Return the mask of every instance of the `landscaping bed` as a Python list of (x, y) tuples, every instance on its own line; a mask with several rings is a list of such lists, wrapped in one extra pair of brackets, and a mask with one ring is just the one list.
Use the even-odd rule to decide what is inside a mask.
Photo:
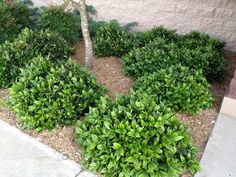
[[(216, 120), (224, 94), (236, 68), (235, 59), (235, 54), (224, 50), (225, 42), (201, 32), (193, 31), (186, 34), (178, 34), (174, 29), (168, 29), (163, 26), (155, 27), (147, 31), (139, 32), (132, 32), (129, 28), (130, 24), (122, 26), (115, 20), (108, 22), (94, 22), (89, 15), (89, 25), (95, 59), (92, 64), (86, 59), (86, 66), (90, 65), (94, 68), (84, 68), (85, 47), (81, 38), (80, 13), (67, 11), (64, 6), (56, 6), (43, 9), (28, 26), (19, 20), (20, 30), (8, 32), (4, 27), (3, 31), (6, 37), (12, 33), (12, 38), (6, 38), (0, 46), (0, 88), (10, 88), (0, 90), (0, 117), (23, 131), (62, 153), (62, 159), (70, 158), (83, 164), (85, 168), (108, 177), (113, 176), (126, 177), (130, 176), (141, 177), (171, 176), (176, 177), (182, 174), (196, 174), (200, 168), (199, 161)], [(12, 15), (13, 6), (4, 1), (5, 7), (0, 11), (7, 12)], [(11, 25), (15, 25), (15, 16), (11, 16), (13, 21)], [(29, 18), (28, 10), (24, 17)], [(26, 5), (22, 4), (23, 8), (28, 9)], [(4, 13), (0, 13), (5, 17)]]
[[(233, 76), (233, 74), (236, 68), (236, 53), (225, 51), (225, 57), (227, 61), (227, 68), (223, 82), (219, 83), (216, 82), (212, 84), (211, 89), (215, 99), (214, 105), (211, 109), (203, 110), (198, 114), (194, 116), (179, 114), (178, 115), (181, 121), (185, 122), (190, 130), (190, 135), (193, 142), (199, 147), (198, 158), (200, 159), (204, 150), (206, 144), (212, 131), (214, 125), (217, 118), (220, 107), (225, 93)], [(16, 117), (13, 112), (10, 111), (2, 106), (0, 108), (0, 118), (7, 122), (11, 125), (15, 127), (20, 129), (27, 134), (35, 138), (39, 141), (52, 147), (66, 156), (62, 158), (67, 158), (67, 156), (75, 161), (80, 162), (82, 158), (79, 152), (79, 145), (75, 141), (75, 127), (58, 127), (52, 131), (48, 131), (38, 132), (35, 130), (26, 130), (22, 129), (22, 125)], [(106, 57), (102, 58), (94, 59), (94, 67), (91, 72), (91, 73), (95, 75), (100, 83), (104, 84), (109, 91), (108, 93), (110, 96), (114, 96), (119, 93), (123, 93), (128, 94), (130, 88), (133, 84), (133, 80), (129, 77), (123, 75), (121, 70), (122, 66), (121, 62), (118, 58), (112, 57)], [(84, 46), (83, 41), (76, 44), (77, 51), (73, 58), (76, 62), (83, 64), (84, 50)], [(0, 89), (0, 99), (6, 99), (8, 95), (8, 89)]]

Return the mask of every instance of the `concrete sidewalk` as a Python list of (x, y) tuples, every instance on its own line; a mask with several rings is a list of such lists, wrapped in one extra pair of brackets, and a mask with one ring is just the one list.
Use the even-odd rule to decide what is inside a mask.
[(202, 171), (198, 173), (195, 177), (236, 177), (236, 100), (228, 97), (225, 97), (222, 104), (221, 110), (211, 136), (208, 142), (202, 158), (201, 163)]
[(15, 128), (0, 120), (0, 177), (95, 177), (97, 176), (89, 172), (85, 171), (81, 165), (69, 159), (63, 161), (63, 155), (43, 144), (37, 141), (31, 137), (23, 133), (19, 130)]

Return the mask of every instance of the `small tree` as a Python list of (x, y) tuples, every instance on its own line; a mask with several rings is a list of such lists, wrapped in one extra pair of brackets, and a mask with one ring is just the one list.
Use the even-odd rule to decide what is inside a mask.
[(92, 40), (91, 39), (88, 26), (88, 14), (86, 8), (86, 4), (85, 0), (64, 0), (64, 6), (67, 7), (71, 4), (71, 6), (78, 9), (80, 13), (81, 17), (81, 26), (84, 39), (85, 43), (85, 48), (86, 52), (85, 59), (85, 63), (86, 67), (91, 69), (92, 68), (93, 52)]

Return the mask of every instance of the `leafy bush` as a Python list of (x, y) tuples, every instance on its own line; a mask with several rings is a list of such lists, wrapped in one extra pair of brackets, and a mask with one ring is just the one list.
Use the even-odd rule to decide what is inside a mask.
[(97, 32), (95, 37), (93, 41), (95, 55), (99, 57), (111, 56), (115, 56), (119, 57), (122, 56), (131, 50), (135, 45), (135, 38), (133, 34), (131, 33), (126, 33), (122, 27), (115, 21), (111, 21), (103, 25)]
[(33, 50), (36, 56), (40, 54), (43, 56), (48, 56), (49, 54), (50, 59), (56, 62), (65, 62), (71, 54), (75, 52), (75, 49), (70, 47), (68, 43), (64, 40), (62, 36), (49, 30), (43, 30), (39, 31), (32, 31), (31, 35), (27, 36), (29, 34), (25, 33), (27, 41), (27, 42), (29, 45), (29, 50)]
[(172, 65), (177, 63), (178, 61), (178, 53), (175, 52), (179, 49), (178, 48), (175, 43), (166, 43), (165, 39), (160, 39), (150, 43), (144, 47), (140, 48), (134, 49), (127, 54), (122, 59), (124, 63), (124, 70), (125, 74), (132, 76), (136, 78), (141, 76), (147, 73), (151, 73), (157, 71), (162, 68), (167, 68)]
[(210, 37), (208, 34), (197, 32), (199, 31), (193, 31), (183, 36), (183, 40), (179, 42), (181, 42), (185, 45), (188, 45), (189, 48), (193, 49), (200, 46), (210, 46), (215, 49), (219, 51), (223, 51), (222, 50), (225, 46), (225, 42), (222, 41), (218, 39)]
[(23, 1), (13, 0), (14, 1), (10, 3), (6, 3), (6, 1), (0, 1), (0, 36), (1, 36), (0, 40), (0, 44), (4, 42), (7, 40), (12, 41), (20, 32), (23, 28), (31, 26), (32, 21), (30, 18), (30, 17), (33, 13), (34, 9), (30, 9)]
[(168, 42), (172, 42), (177, 40), (179, 36), (178, 34), (177, 36), (176, 30), (172, 30), (168, 29), (163, 26), (158, 26), (160, 27), (155, 27), (149, 31), (145, 32), (142, 33), (142, 39), (144, 44), (149, 44), (151, 42), (156, 40), (157, 39), (161, 38), (167, 40)]
[(94, 21), (93, 19), (89, 19), (89, 30), (91, 38), (94, 38), (96, 36), (97, 32), (106, 22), (104, 21)]
[(195, 31), (193, 31), (188, 34), (184, 35), (181, 40), (178, 41), (178, 45), (181, 47), (182, 45), (182, 49), (181, 54), (184, 56), (179, 56), (185, 58), (184, 62), (182, 63), (192, 68), (198, 68), (196, 67), (203, 69), (205, 75), (209, 81), (222, 79), (226, 66), (226, 60), (224, 59), (223, 50), (224, 46), (225, 48), (225, 43), (219, 40), (220, 39), (211, 38), (209, 35)]
[(22, 29), (26, 27), (30, 27), (32, 22), (32, 20), (30, 18), (31, 14), (32, 16), (33, 10), (34, 9), (30, 9), (27, 4), (22, 1), (16, 0), (14, 0), (12, 4), (11, 2), (10, 9), (10, 11), (12, 15), (13, 15), (16, 20), (16, 23), (21, 25), (21, 27)]
[(223, 55), (222, 51), (218, 51), (214, 45), (210, 44), (215, 42), (209, 42), (209, 44), (204, 45), (203, 42), (194, 42), (194, 39), (186, 39), (181, 37), (176, 41), (169, 41), (165, 38), (157, 38), (153, 41), (141, 48), (134, 49), (127, 54), (123, 57), (124, 65), (124, 72), (128, 75), (135, 77), (139, 77), (147, 73), (152, 73), (157, 71), (163, 68), (167, 68), (171, 65), (180, 63), (185, 66), (189, 67), (191, 69), (199, 69), (203, 70), (203, 74), (206, 76), (209, 81), (215, 80), (219, 80), (223, 75), (225, 68), (226, 62)]
[(223, 52), (220, 52), (214, 49), (215, 48), (209, 45), (207, 46), (201, 45), (197, 46), (193, 49), (189, 48), (188, 44), (186, 44), (186, 45), (179, 49), (178, 54), (179, 62), (183, 65), (187, 66), (194, 69), (202, 69), (204, 74), (208, 80), (208, 81), (221, 80), (223, 77), (226, 65), (226, 61), (224, 57)]
[(153, 97), (154, 101), (155, 99), (157, 103), (164, 103), (168, 107), (175, 111), (179, 111), (183, 113), (187, 113), (194, 114), (198, 113), (202, 109), (209, 108), (212, 104), (213, 99), (209, 91), (209, 85), (206, 80), (201, 71), (194, 70), (190, 70), (186, 67), (179, 65), (176, 66), (172, 66), (167, 69), (162, 69), (152, 74), (145, 75), (137, 79), (134, 87), (134, 91), (141, 93), (139, 94), (146, 93)]
[(34, 59), (23, 69), (17, 82), (13, 84), (12, 89), (11, 87), (9, 96), (12, 109), (15, 111), (26, 128), (35, 128), (39, 131), (46, 129), (51, 129), (58, 125), (68, 125), (74, 123), (77, 118), (87, 112), (89, 107), (95, 105), (98, 99), (102, 96), (105, 91), (103, 87), (97, 84), (95, 78), (88, 74), (88, 72), (70, 60), (64, 64), (56, 65), (48, 58), (39, 57)]
[(77, 129), (77, 140), (83, 150), (84, 160), (85, 166), (91, 170), (100, 172), (106, 177), (114, 176), (115, 177), (131, 177), (135, 176), (144, 177), (148, 176), (152, 177), (163, 176), (167, 176), (176, 177), (183, 172), (188, 170), (194, 173), (200, 168), (196, 159), (196, 148), (192, 145), (185, 126), (178, 121), (177, 117), (172, 114), (169, 109), (162, 105), (157, 105), (154, 100), (150, 99), (148, 95), (137, 96), (132, 94), (130, 98), (128, 99), (122, 97), (117, 99), (116, 101), (112, 101), (107, 98), (102, 97), (98, 107), (91, 109), (87, 115), (85, 120), (78, 122)]
[(15, 38), (21, 28), (21, 26), (20, 25), (16, 23), (16, 20), (9, 10), (9, 9), (8, 5), (4, 2), (0, 2), (0, 37), (0, 44), (4, 42), (6, 40), (11, 40)]
[(39, 55), (45, 56), (49, 55), (51, 60), (55, 62), (65, 62), (68, 58), (72, 51), (72, 50), (66, 42), (62, 37), (47, 30), (45, 31), (33, 31), (26, 28), (12, 43), (7, 41), (4, 44), (0, 45), (0, 87), (8, 87), (12, 85), (12, 84), (18, 76), (20, 72), (20, 68), (24, 67), (26, 63), (27, 63), (33, 58)]
[(63, 6), (57, 6), (55, 7), (45, 8), (44, 12), (43, 12), (41, 17), (38, 20), (38, 26), (41, 28), (45, 29), (49, 29), (54, 32), (56, 32), (63, 36), (67, 42), (68, 41), (70, 44), (74, 44), (82, 34), (81, 33), (80, 27), (80, 23), (78, 19), (73, 13), (67, 12), (65, 10)]

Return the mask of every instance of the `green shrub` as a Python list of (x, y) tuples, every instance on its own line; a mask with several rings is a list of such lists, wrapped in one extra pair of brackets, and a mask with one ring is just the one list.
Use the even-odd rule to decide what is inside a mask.
[(5, 2), (0, 2), (0, 44), (4, 42), (6, 40), (10, 40), (14, 39), (17, 35), (21, 28), (20, 24), (18, 24), (16, 23), (16, 19), (14, 17), (11, 13), (8, 6)]
[(219, 51), (223, 51), (222, 50), (225, 46), (225, 42), (222, 41), (218, 39), (210, 37), (208, 34), (197, 32), (199, 31), (193, 31), (183, 36), (182, 44), (187, 45), (188, 45), (189, 48), (193, 49), (200, 46), (210, 46), (215, 49)]
[(56, 32), (63, 36), (67, 42), (68, 41), (70, 44), (74, 44), (82, 34), (81, 33), (80, 26), (80, 22), (74, 13), (66, 12), (63, 6), (57, 6), (55, 7), (46, 8), (42, 14), (42, 15), (38, 20), (38, 24), (39, 28), (45, 29), (49, 29), (54, 32)]
[(165, 176), (178, 177), (183, 171), (190, 171), (194, 173), (200, 168), (196, 159), (196, 148), (192, 145), (185, 126), (178, 121), (177, 117), (172, 114), (169, 109), (162, 105), (157, 105), (154, 100), (150, 99), (148, 95), (144, 96), (131, 95), (129, 99), (119, 97), (116, 101), (112, 101), (107, 98), (102, 97), (98, 107), (91, 109), (83, 121), (78, 122), (77, 129), (77, 140), (80, 146), (83, 150), (84, 162), (85, 166), (91, 170), (100, 172), (105, 177), (132, 177), (137, 176), (142, 177), (151, 176), (149, 177)]
[(97, 32), (95, 37), (93, 41), (94, 51), (95, 55), (99, 57), (111, 56), (115, 56), (120, 57), (122, 56), (131, 50), (135, 45), (135, 38), (133, 34), (131, 33), (126, 33), (122, 27), (115, 21), (111, 21), (103, 25)]
[(151, 73), (157, 71), (162, 68), (167, 68), (172, 65), (177, 63), (178, 61), (178, 53), (175, 52), (178, 50), (178, 46), (173, 43), (166, 43), (165, 39), (159, 39), (157, 42), (157, 40), (148, 44), (145, 47), (134, 49), (122, 58), (124, 65), (124, 73), (130, 76), (132, 76), (136, 78), (141, 76), (147, 73)]
[(31, 26), (32, 20), (30, 20), (30, 17), (33, 13), (34, 9), (30, 9), (24, 2), (16, 0), (12, 0), (14, 1), (11, 3), (6, 3), (5, 1), (1, 1), (0, 4), (0, 36), (1, 36), (0, 40), (0, 44), (5, 42), (6, 40), (13, 41), (23, 28)]
[(49, 55), (51, 60), (57, 62), (65, 62), (68, 58), (72, 51), (72, 50), (66, 42), (62, 37), (56, 34), (49, 32), (48, 30), (44, 31), (33, 31), (26, 28), (12, 43), (7, 41), (4, 44), (0, 45), (0, 87), (8, 87), (12, 85), (12, 84), (18, 76), (20, 72), (20, 68), (24, 67), (26, 63), (27, 63), (33, 58), (39, 55), (45, 56)]
[(38, 31), (33, 31), (31, 35), (27, 36), (27, 34), (26, 33), (27, 42), (30, 46), (29, 45), (29, 50), (33, 50), (36, 56), (37, 55), (41, 54), (43, 56), (48, 56), (49, 54), (50, 59), (56, 62), (65, 62), (71, 54), (75, 52), (75, 49), (70, 47), (68, 43), (68, 42), (65, 41), (62, 36), (56, 33), (52, 32), (48, 30), (42, 30)]
[(210, 86), (201, 71), (194, 70), (190, 70), (186, 67), (179, 65), (175, 65), (177, 66), (172, 66), (167, 69), (161, 69), (154, 73), (153, 74), (145, 75), (137, 79), (134, 87), (134, 91), (141, 93), (139, 94), (146, 93), (154, 98), (158, 104), (163, 103), (168, 107), (175, 111), (179, 111), (183, 113), (187, 113), (194, 114), (198, 113), (202, 109), (209, 108), (212, 104), (213, 99), (209, 91)]
[[(201, 69), (209, 81), (215, 80), (219, 80), (223, 75), (225, 70), (226, 62), (223, 55), (222, 51), (216, 50), (216, 47), (215, 47), (209, 43), (205, 45), (200, 42), (194, 42), (194, 39), (186, 39), (180, 37), (178, 41), (169, 41), (165, 38), (157, 38), (153, 41), (141, 48), (134, 49), (127, 54), (123, 57), (124, 65), (124, 72), (128, 75), (135, 77), (139, 77), (147, 73), (152, 73), (157, 71), (160, 69), (167, 68), (171, 65), (179, 63), (192, 69)], [(191, 40), (193, 44), (191, 46)]]
[(94, 38), (96, 36), (97, 32), (106, 22), (104, 21), (94, 21), (93, 19), (89, 19), (89, 30), (91, 38)]
[(32, 22), (32, 20), (30, 18), (31, 14), (32, 16), (33, 10), (34, 9), (30, 9), (27, 4), (22, 1), (16, 0), (14, 0), (12, 4), (11, 2), (10, 9), (10, 11), (12, 15), (13, 15), (16, 20), (16, 23), (21, 25), (21, 29), (25, 28), (26, 27), (30, 27)]
[(35, 128), (39, 131), (46, 129), (51, 129), (58, 125), (68, 125), (72, 124), (82, 115), (87, 112), (90, 106), (95, 106), (96, 102), (105, 91), (103, 87), (97, 84), (95, 78), (88, 74), (88, 72), (79, 65), (70, 60), (63, 64), (57, 65), (48, 58), (38, 57), (31, 61), (21, 73), (17, 82), (13, 84), (12, 88), (10, 89), (9, 100), (12, 108), (20, 118), (26, 128)]
[(189, 48), (189, 47), (188, 43), (186, 45), (179, 49), (178, 54), (179, 62), (183, 65), (190, 67), (188, 68), (198, 69), (202, 69), (204, 74), (208, 80), (209, 81), (220, 80), (223, 78), (226, 66), (226, 61), (222, 52), (217, 51), (215, 48), (210, 45), (206, 46), (202, 45), (197, 46), (193, 49)]
[(149, 44), (151, 42), (156, 40), (160, 38), (167, 40), (167, 42), (172, 42), (177, 40), (178, 38), (179, 40), (179, 35), (177, 35), (176, 30), (172, 30), (168, 29), (163, 26), (158, 26), (160, 27), (155, 27), (149, 31), (141, 33), (142, 41), (143, 39), (143, 44)]
[(180, 57), (184, 58), (186, 60), (183, 60), (183, 64), (192, 68), (201, 68), (209, 81), (217, 80), (221, 80), (223, 77), (226, 66), (226, 61), (224, 57), (223, 50), (224, 46), (225, 48), (225, 43), (219, 40), (220, 39), (211, 38), (209, 35), (195, 31), (193, 31), (188, 34), (184, 35), (181, 40), (178, 41), (178, 45), (182, 48), (181, 55)]

